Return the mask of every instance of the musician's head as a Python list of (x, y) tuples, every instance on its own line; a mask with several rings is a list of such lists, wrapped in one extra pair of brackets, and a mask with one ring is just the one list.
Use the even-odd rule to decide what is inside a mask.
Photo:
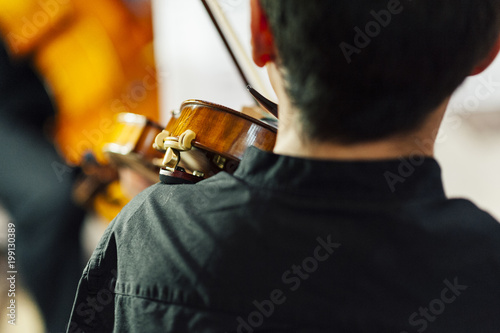
[(356, 143), (386, 138), (413, 131), (422, 124), (429, 114), (445, 102), (467, 76), (480, 72), (490, 64), (499, 48), (500, 16), (500, 0), (252, 0), (254, 61), (263, 66), (269, 59), (276, 63), (284, 80), (287, 93), (295, 109), (299, 110), (303, 132), (311, 138), (346, 143)]

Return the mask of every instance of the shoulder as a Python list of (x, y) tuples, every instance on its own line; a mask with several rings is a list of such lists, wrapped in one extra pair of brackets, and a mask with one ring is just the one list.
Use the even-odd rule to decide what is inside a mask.
[(475, 233), (488, 235), (492, 237), (496, 237), (500, 238), (500, 222), (487, 212), (478, 207), (476, 204), (466, 199), (448, 199), (441, 205), (437, 211), (437, 216), (441, 215), (443, 221), (448, 221), (454, 225), (455, 229), (470, 233), (472, 235)]
[(419, 247), (436, 265), (435, 269), (450, 268), (454, 271), (459, 272), (464, 276), (468, 275), (477, 279), (482, 279), (489, 275), (488, 271), (500, 268), (500, 223), (487, 212), (481, 209), (469, 200), (463, 199), (448, 199), (442, 202), (436, 202), (433, 209), (428, 210), (429, 216), (422, 216), (417, 230), (413, 229), (412, 237), (424, 235), (418, 239), (422, 241)]
[(228, 234), (239, 233), (241, 222), (246, 212), (244, 207), (251, 199), (252, 195), (249, 188), (235, 177), (224, 173), (220, 173), (215, 176), (194, 185), (168, 185), (161, 183), (153, 185), (134, 198), (119, 214), (113, 221), (110, 226), (116, 239), (119, 244), (127, 244), (127, 248), (147, 249), (159, 253), (174, 253), (172, 248), (182, 246), (184, 250), (190, 252), (200, 248), (210, 249), (216, 247), (215, 240), (228, 237)]

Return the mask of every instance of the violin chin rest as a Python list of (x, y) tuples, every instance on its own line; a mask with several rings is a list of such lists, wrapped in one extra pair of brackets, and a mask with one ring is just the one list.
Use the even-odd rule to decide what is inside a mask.
[(204, 179), (205, 178), (195, 176), (183, 171), (175, 170), (177, 171), (172, 172), (162, 168), (159, 174), (160, 181), (165, 184), (173, 185), (184, 184), (194, 184)]

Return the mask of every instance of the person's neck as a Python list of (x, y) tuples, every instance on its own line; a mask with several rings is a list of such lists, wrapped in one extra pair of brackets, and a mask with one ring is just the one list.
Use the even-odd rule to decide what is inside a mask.
[(305, 139), (301, 132), (296, 115), (293, 108), (286, 102), (284, 104), (280, 99), (280, 123), (274, 153), (284, 155), (307, 158), (318, 159), (353, 160), (371, 160), (394, 159), (400, 157), (406, 157), (417, 155), (432, 157), (434, 156), (434, 145), (442, 119), (448, 104), (448, 100), (444, 103), (430, 115), (424, 124), (417, 130), (403, 135), (399, 135), (389, 138), (376, 141), (352, 144), (341, 144), (330, 142), (313, 141)]
[(449, 97), (440, 106), (430, 114), (422, 126), (415, 131), (376, 141), (353, 144), (340, 144), (324, 141), (313, 141), (305, 139), (301, 128), (297, 110), (291, 104), (283, 84), (283, 76), (274, 62), (269, 62), (266, 67), (273, 87), (279, 101), (279, 126), (276, 144), (273, 152), (277, 154), (298, 157), (317, 159), (356, 160), (371, 160), (394, 159), (400, 157), (409, 157), (415, 155), (434, 157), (434, 144), (445, 112), (449, 102)]
[(301, 140), (297, 137), (293, 135), (280, 135), (278, 139), (277, 143), (274, 149), (274, 153), (289, 156), (316, 159), (333, 160), (371, 160), (394, 159), (400, 156), (410, 156), (412, 152), (416, 152), (418, 155), (433, 156), (432, 152), (421, 151), (421, 148), (410, 149), (409, 146), (397, 141), (384, 141), (347, 145), (328, 143), (307, 143)]
[(279, 100), (279, 126), (276, 145), (273, 151), (277, 154), (298, 157), (317, 159), (356, 160), (373, 160), (392, 159), (416, 155), (434, 157), (434, 145), (440, 125), (450, 99), (445, 101), (431, 114), (420, 128), (412, 132), (376, 141), (353, 144), (340, 144), (328, 142), (306, 140), (301, 132), (300, 122), (297, 116), (297, 112), (291, 104), (281, 82), (281, 75), (273, 63), (268, 69), (270, 77)]

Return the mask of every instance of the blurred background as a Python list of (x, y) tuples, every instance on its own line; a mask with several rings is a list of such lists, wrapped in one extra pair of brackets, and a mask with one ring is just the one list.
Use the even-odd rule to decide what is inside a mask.
[[(132, 155), (147, 159), (148, 155), (138, 151), (138, 140), (145, 137), (145, 118), (164, 126), (172, 113), (186, 99), (201, 99), (224, 105), (240, 111), (255, 106), (245, 84), (204, 7), (200, 0), (61, 0), (0, 0), (0, 153), (0, 240), (1, 244), (0, 277), (0, 332), (62, 332), (70, 311), (77, 282), (85, 263), (106, 226), (133, 195), (156, 180), (136, 175), (136, 170), (113, 158), (116, 154)], [(490, 69), (478, 77), (468, 78), (453, 98), (438, 137), (437, 158), (441, 164), (447, 194), (451, 197), (466, 197), (500, 220), (500, 57)], [(264, 71), (251, 66), (248, 0), (215, 0), (209, 2), (251, 84), (267, 97), (276, 100)], [(8, 324), (9, 285), (5, 284), (8, 268), (7, 233), (9, 221), (16, 225), (16, 327)], [(138, 114), (145, 117), (117, 118), (122, 112)], [(152, 169), (151, 161), (141, 166)]]

